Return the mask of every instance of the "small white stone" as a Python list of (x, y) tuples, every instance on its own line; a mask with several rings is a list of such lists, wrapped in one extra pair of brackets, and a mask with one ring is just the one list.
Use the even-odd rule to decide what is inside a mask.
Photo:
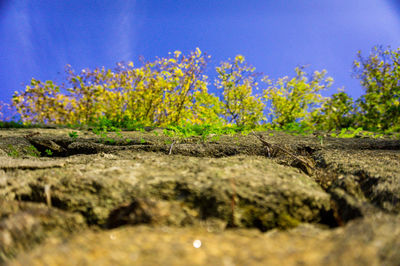
[(201, 241), (197, 239), (198, 240), (194, 240), (193, 243), (193, 247), (196, 248), (200, 248), (202, 244), (202, 242)]

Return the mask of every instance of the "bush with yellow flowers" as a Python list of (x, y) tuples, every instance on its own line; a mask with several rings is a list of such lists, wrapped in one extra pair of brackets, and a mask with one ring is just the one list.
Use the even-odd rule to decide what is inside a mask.
[(272, 84), (270, 80), (264, 79), (270, 86), (261, 94), (256, 93), (259, 89), (258, 76), (254, 67), (248, 65), (243, 55), (237, 55), (233, 61), (222, 62), (216, 69), (217, 75), (214, 83), (217, 89), (222, 91), (222, 99), (208, 92), (208, 78), (204, 73), (209, 58), (198, 49), (184, 56), (180, 51), (176, 51), (167, 58), (159, 58), (140, 67), (134, 67), (133, 62), (126, 64), (118, 63), (115, 70), (100, 68), (83, 70), (77, 74), (68, 64), (66, 69), (67, 77), (67, 85), (59, 86), (50, 81), (43, 82), (34, 78), (24, 91), (14, 93), (13, 102), (24, 123), (81, 124), (90, 124), (100, 120), (106, 120), (118, 125), (131, 121), (144, 126), (159, 126), (196, 124), (201, 125), (209, 125), (214, 124), (253, 128), (266, 121), (265, 108), (268, 102), (271, 107), (270, 113), (273, 117), (272, 123), (282, 126), (298, 121), (310, 121), (310, 108), (324, 100), (318, 93), (322, 89), (329, 87), (332, 81), (330, 78), (324, 79), (326, 72), (315, 72), (310, 82), (302, 68), (296, 68), (296, 77), (291, 79), (285, 77)]
[(209, 92), (209, 78), (204, 74), (210, 57), (204, 54), (198, 48), (186, 55), (177, 50), (165, 58), (160, 58), (137, 67), (131, 62), (118, 64), (114, 70), (104, 68), (86, 69), (77, 74), (68, 64), (66, 68), (67, 79), (64, 85), (58, 85), (50, 80), (43, 82), (33, 78), (24, 91), (15, 92), (11, 103), (25, 124), (44, 124), (79, 125), (94, 124), (104, 120), (111, 125), (122, 127), (127, 124), (144, 126), (179, 127), (198, 125), (207, 128), (211, 125), (217, 125), (221, 127), (232, 126), (249, 129), (267, 125), (264, 122), (271, 122), (266, 127), (287, 129), (299, 127), (308, 129), (335, 130), (348, 127), (363, 127), (369, 129), (398, 129), (400, 120), (398, 84), (400, 52), (375, 48), (374, 52), (368, 58), (358, 57), (354, 64), (356, 73), (367, 93), (355, 102), (344, 92), (340, 91), (329, 97), (323, 97), (320, 92), (332, 86), (333, 80), (325, 70), (315, 71), (311, 76), (305, 72), (304, 67), (295, 68), (295, 77), (285, 77), (272, 81), (266, 75), (259, 83), (260, 74), (255, 73), (255, 68), (246, 63), (244, 56), (238, 55), (232, 60), (224, 61), (216, 68), (215, 87), (221, 94), (220, 98)]
[(51, 81), (42, 82), (34, 78), (24, 92), (14, 92), (13, 103), (25, 123), (83, 124), (90, 124), (102, 117), (117, 123), (124, 121), (136, 121), (144, 125), (152, 125), (163, 126), (171, 124), (194, 123), (210, 123), (221, 122), (220, 113), (220, 103), (217, 97), (208, 93), (207, 84), (207, 76), (203, 75), (208, 58), (198, 48), (186, 56), (178, 51), (168, 58), (161, 58), (135, 69), (132, 62), (126, 64), (118, 63), (115, 71), (103, 68), (85, 69), (78, 74), (68, 65), (66, 70), (68, 86), (62, 88)]
[(215, 82), (217, 89), (221, 89), (223, 97), (222, 102), (222, 114), (227, 122), (236, 124), (238, 126), (246, 126), (253, 127), (259, 124), (263, 119), (263, 110), (265, 105), (262, 100), (260, 95), (254, 93), (255, 90), (258, 90), (258, 84), (256, 81), (257, 74), (254, 73), (255, 69), (256, 68), (246, 65), (244, 56), (238, 54), (233, 61), (223, 62), (220, 66), (216, 68), (218, 75)]
[(333, 84), (333, 80), (330, 76), (326, 78), (326, 71), (315, 71), (311, 77), (309, 77), (303, 68), (297, 67), (295, 70), (296, 76), (292, 78), (286, 76), (274, 82), (265, 77), (264, 80), (269, 86), (264, 92), (264, 96), (265, 100), (270, 101), (271, 106), (270, 111), (272, 118), (272, 123), (279, 127), (284, 127), (295, 122), (302, 123), (312, 128), (312, 118), (318, 111), (318, 109), (325, 100), (319, 92), (329, 87)]

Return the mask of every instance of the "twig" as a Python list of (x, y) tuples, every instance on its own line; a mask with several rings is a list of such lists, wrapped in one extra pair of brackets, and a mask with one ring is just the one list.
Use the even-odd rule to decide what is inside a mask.
[(266, 146), (268, 154), (268, 157), (271, 157), (271, 152), (273, 149), (272, 145), (264, 140), (262, 137), (254, 133), (256, 132), (252, 131), (252, 134), (255, 136)]
[(314, 170), (315, 168), (315, 167), (305, 160), (297, 156), (285, 149), (279, 146), (275, 145), (273, 146), (269, 143), (260, 135), (255, 134), (253, 130), (252, 134), (258, 138), (267, 148), (269, 157), (270, 155), (270, 149), (274, 148), (278, 149), (283, 152), (292, 157), (296, 159), (309, 167)]
[(30, 132), (30, 133), (24, 136), (24, 138), (30, 139), (31, 138), (37, 135), (41, 135), (40, 134), (39, 132)]
[(172, 150), (173, 146), (174, 145), (176, 141), (174, 140), (170, 146), (169, 152), (168, 155), (171, 155), (172, 154)]

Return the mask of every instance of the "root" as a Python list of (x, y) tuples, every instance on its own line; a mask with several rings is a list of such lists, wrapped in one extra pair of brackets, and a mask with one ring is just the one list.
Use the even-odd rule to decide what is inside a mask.
[(308, 162), (302, 158), (297, 156), (286, 149), (276, 145), (273, 145), (267, 142), (262, 136), (263, 135), (257, 135), (253, 130), (252, 135), (253, 135), (257, 137), (267, 149), (268, 153), (268, 157), (271, 157), (271, 152), (275, 151), (274, 150), (274, 149), (279, 150), (283, 152), (296, 160), (300, 162), (308, 167), (313, 170), (315, 170), (315, 167)]

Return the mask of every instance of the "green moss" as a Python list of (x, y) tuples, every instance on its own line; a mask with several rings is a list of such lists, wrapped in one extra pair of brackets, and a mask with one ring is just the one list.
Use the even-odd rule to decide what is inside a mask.
[(20, 152), (17, 148), (12, 145), (8, 145), (8, 150), (7, 155), (11, 157), (16, 158), (20, 157)]
[(277, 226), (282, 229), (285, 229), (292, 228), (297, 226), (302, 222), (297, 219), (286, 213), (282, 213), (278, 215), (277, 220)]
[(36, 148), (35, 146), (31, 145), (27, 147), (26, 150), (27, 155), (29, 155), (35, 157), (39, 157), (41, 154)]

